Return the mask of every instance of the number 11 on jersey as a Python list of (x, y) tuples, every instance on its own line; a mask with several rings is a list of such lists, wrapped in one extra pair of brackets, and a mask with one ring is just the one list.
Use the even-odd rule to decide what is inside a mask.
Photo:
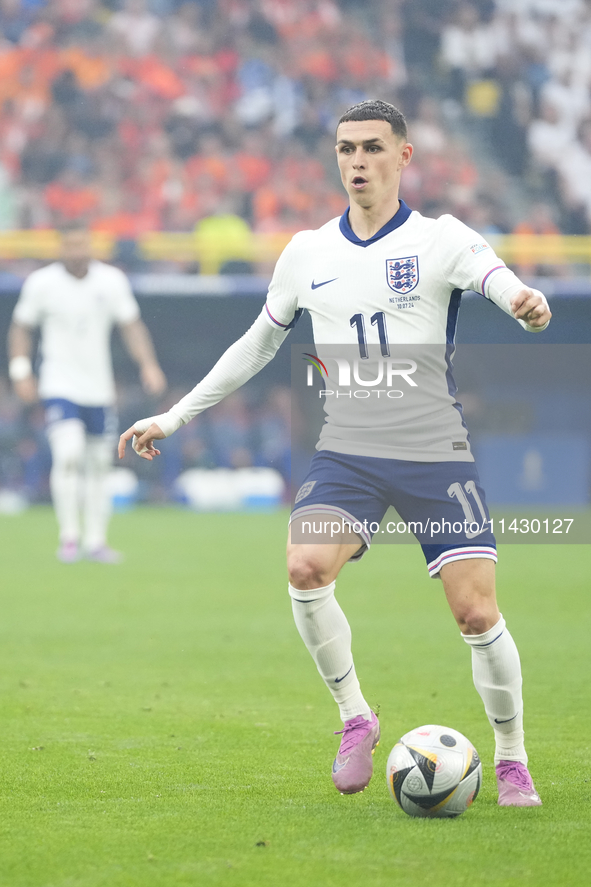
[[(390, 356), (390, 352), (387, 333), (385, 312), (377, 312), (370, 317), (371, 324), (377, 326), (380, 343), (380, 347), (382, 356), (386, 357)], [(361, 312), (352, 316), (350, 320), (350, 325), (357, 328), (357, 334), (361, 359), (367, 359), (369, 355), (368, 351), (364, 316)]]

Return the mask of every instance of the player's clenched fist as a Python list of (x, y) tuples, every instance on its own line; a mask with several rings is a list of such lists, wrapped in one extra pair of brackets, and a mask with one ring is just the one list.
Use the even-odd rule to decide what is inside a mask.
[(531, 327), (538, 329), (546, 326), (552, 315), (545, 297), (539, 290), (530, 288), (523, 288), (511, 298), (511, 307), (514, 317), (525, 322)]

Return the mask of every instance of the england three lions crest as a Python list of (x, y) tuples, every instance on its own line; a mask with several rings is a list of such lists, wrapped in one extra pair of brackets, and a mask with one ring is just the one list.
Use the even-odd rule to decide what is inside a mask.
[(418, 255), (408, 257), (386, 260), (386, 274), (389, 287), (397, 293), (406, 294), (413, 290), (418, 283), (419, 277)]

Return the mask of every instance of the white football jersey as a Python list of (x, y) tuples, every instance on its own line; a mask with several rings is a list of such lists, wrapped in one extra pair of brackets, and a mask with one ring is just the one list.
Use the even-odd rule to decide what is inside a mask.
[[(397, 214), (369, 241), (361, 241), (350, 228), (347, 213), (316, 230), (297, 233), (278, 261), (269, 290), (265, 313), (270, 324), (278, 329), (289, 329), (304, 308), (310, 312), (317, 354), (327, 367), (325, 411), (327, 416), (317, 448), (352, 454), (421, 461), (472, 461), (468, 435), (456, 397), (450, 364), (462, 291), (471, 289), (481, 293), (510, 313), (509, 299), (502, 293), (520, 283), (481, 236), (450, 215), (430, 220), (401, 202)], [(409, 379), (390, 378), (402, 393), (399, 400), (388, 398), (388, 372), (404, 369), (414, 360), (418, 365), (411, 390)], [(359, 360), (350, 360), (349, 376), (338, 371), (334, 357), (337, 346)], [(381, 399), (368, 381), (381, 374)], [(334, 383), (350, 377), (349, 391), (337, 391)], [(492, 283), (501, 275), (503, 280), (502, 291)], [(355, 389), (354, 378), (362, 381)]]
[(127, 324), (139, 318), (139, 308), (125, 274), (117, 268), (98, 261), (92, 261), (84, 278), (79, 279), (68, 273), (62, 262), (56, 262), (34, 272), (25, 281), (13, 315), (15, 322), (28, 327), (41, 327), (41, 363), (39, 377), (39, 393), (43, 399), (60, 397), (83, 406), (104, 406), (114, 403), (115, 393), (110, 346), (110, 336), (114, 324)]

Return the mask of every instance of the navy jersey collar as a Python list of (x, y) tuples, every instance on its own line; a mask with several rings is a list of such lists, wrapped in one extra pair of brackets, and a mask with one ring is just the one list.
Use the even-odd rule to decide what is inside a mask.
[(380, 239), (402, 225), (409, 217), (412, 211), (401, 198), (400, 201), (400, 207), (396, 213), (377, 233), (367, 240), (360, 239), (353, 231), (349, 222), (349, 207), (341, 217), (339, 223), (339, 227), (342, 234), (351, 242), (362, 247), (366, 247)]

